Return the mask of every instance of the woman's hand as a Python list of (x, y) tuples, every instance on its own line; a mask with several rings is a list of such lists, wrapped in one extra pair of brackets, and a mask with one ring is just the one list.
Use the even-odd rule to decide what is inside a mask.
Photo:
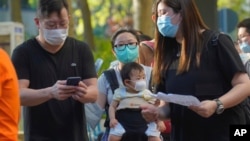
[(203, 117), (207, 118), (214, 114), (217, 107), (217, 105), (215, 101), (213, 100), (204, 100), (206, 101), (202, 101), (199, 106), (189, 106), (188, 108), (195, 112), (199, 115)]
[(160, 132), (164, 132), (166, 129), (166, 125), (165, 127), (164, 121), (159, 120), (155, 121), (157, 122), (157, 128)]
[(139, 107), (143, 110), (141, 112), (144, 119), (148, 122), (152, 122), (157, 120), (158, 118), (159, 113), (158, 111), (158, 107), (154, 107), (156, 106), (150, 104), (146, 105), (143, 105)]

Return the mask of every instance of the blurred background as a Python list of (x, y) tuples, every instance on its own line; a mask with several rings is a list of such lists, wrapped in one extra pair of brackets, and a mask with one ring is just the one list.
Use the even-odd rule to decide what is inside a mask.
[[(75, 37), (80, 40), (87, 42), (92, 49), (95, 57), (95, 59), (100, 58), (104, 60), (103, 64), (99, 72), (101, 72), (109, 67), (109, 63), (115, 59), (111, 51), (110, 37), (120, 26), (128, 26), (138, 30), (147, 35), (153, 37), (154, 25), (151, 19), (152, 11), (152, 7), (154, 0), (67, 0), (70, 5), (70, 12), (71, 18), (69, 35)], [(38, 32), (33, 21), (36, 12), (37, 0), (0, 0), (0, 45), (11, 54), (11, 51), (20, 43), (27, 39), (37, 35)], [(236, 26), (238, 22), (245, 18), (249, 17), (250, 9), (250, 0), (195, 0), (202, 15), (202, 16), (211, 29), (215, 29), (230, 35), (233, 40), (236, 40)]]

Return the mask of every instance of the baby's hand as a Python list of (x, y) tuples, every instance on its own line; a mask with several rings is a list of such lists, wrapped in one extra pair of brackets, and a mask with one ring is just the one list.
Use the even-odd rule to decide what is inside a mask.
[(110, 120), (110, 128), (114, 128), (118, 123), (117, 119), (114, 118)]
[(154, 104), (155, 106), (159, 106), (161, 102), (159, 99), (156, 99)]
[(156, 121), (157, 125), (157, 129), (161, 132), (165, 131), (166, 129), (166, 127), (163, 121), (158, 120)]

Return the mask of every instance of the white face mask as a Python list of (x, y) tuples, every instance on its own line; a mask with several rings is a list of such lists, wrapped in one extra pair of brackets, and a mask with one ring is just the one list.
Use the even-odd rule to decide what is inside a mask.
[(45, 41), (51, 45), (61, 45), (66, 39), (68, 35), (68, 28), (66, 29), (51, 29), (53, 30), (45, 29), (43, 27), (42, 31), (43, 29), (43, 34)]
[(137, 91), (144, 91), (142, 90), (146, 89), (146, 81), (144, 80), (137, 80), (139, 81), (135, 81), (135, 85), (134, 89)]

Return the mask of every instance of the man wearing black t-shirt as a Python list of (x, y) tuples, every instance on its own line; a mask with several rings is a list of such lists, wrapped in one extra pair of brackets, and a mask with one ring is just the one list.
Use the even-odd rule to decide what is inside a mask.
[[(39, 0), (39, 5), (36, 18), (34, 20), (39, 32), (38, 36), (32, 39), (26, 41), (15, 49), (12, 56), (12, 60), (16, 69), (18, 75), (20, 91), (21, 103), (24, 107), (24, 133), (25, 141), (86, 141), (88, 140), (86, 128), (84, 108), (83, 103), (92, 102), (96, 100), (98, 91), (97, 88), (97, 81), (93, 56), (91, 51), (87, 44), (69, 37), (68, 36), (69, 19), (68, 6), (65, 0)], [(73, 76), (79, 76), (82, 80), (76, 86), (66, 85), (66, 79)]]

